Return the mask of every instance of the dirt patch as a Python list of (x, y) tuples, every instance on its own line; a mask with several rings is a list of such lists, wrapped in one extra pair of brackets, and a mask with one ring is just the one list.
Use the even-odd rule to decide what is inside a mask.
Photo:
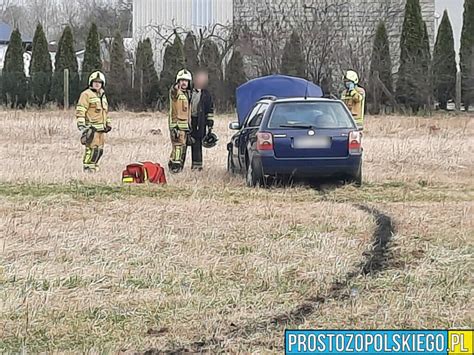
[(195, 342), (186, 347), (181, 347), (177, 349), (160, 351), (152, 349), (145, 352), (146, 355), (161, 354), (165, 353), (170, 354), (174, 354), (192, 352), (202, 352), (215, 345), (222, 345), (230, 339), (240, 337), (247, 338), (253, 334), (262, 331), (268, 330), (269, 328), (300, 324), (304, 322), (307, 317), (315, 312), (323, 304), (331, 300), (349, 300), (352, 292), (349, 288), (351, 281), (360, 275), (365, 276), (372, 276), (384, 270), (389, 264), (390, 259), (389, 244), (395, 232), (395, 228), (391, 217), (374, 208), (363, 205), (355, 205), (356, 208), (370, 214), (374, 218), (376, 226), (372, 239), (372, 248), (363, 253), (364, 261), (360, 263), (355, 271), (348, 272), (342, 281), (335, 280), (330, 287), (326, 295), (318, 295), (305, 301), (289, 312), (277, 315), (265, 320), (254, 322), (241, 326), (231, 324), (230, 329), (220, 337), (216, 337), (208, 340)]
[(395, 231), (392, 219), (388, 216), (375, 209), (363, 205), (359, 205), (358, 208), (363, 211), (371, 214), (375, 220), (376, 224), (376, 229), (373, 236), (374, 243), (373, 244), (373, 249), (366, 254), (366, 261), (362, 268), (360, 273), (363, 275), (372, 275), (383, 270), (388, 261), (389, 257), (388, 245)]

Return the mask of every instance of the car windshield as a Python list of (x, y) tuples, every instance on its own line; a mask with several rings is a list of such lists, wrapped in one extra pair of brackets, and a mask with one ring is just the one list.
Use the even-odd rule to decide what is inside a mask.
[(283, 102), (275, 105), (268, 124), (268, 128), (304, 128), (327, 129), (333, 129), (354, 128), (354, 123), (347, 111), (340, 102)]

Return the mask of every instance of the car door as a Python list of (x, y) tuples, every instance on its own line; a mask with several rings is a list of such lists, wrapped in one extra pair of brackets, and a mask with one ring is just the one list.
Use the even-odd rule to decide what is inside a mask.
[[(252, 109), (244, 122), (244, 124), (240, 131), (233, 137), (232, 141), (232, 145), (233, 149), (232, 156), (237, 159), (233, 159), (234, 166), (240, 170), (245, 167), (245, 153), (247, 141), (247, 131), (248, 123), (256, 116), (261, 105), (260, 103), (257, 103)], [(242, 160), (241, 156), (243, 152), (243, 159), (243, 165)]]
[(246, 169), (246, 152), (248, 151), (250, 156), (248, 157), (250, 158), (256, 148), (257, 132), (259, 131), (262, 120), (269, 105), (268, 103), (262, 103), (258, 108), (253, 116), (249, 118), (242, 132), (242, 142), (245, 142), (245, 144), (241, 144), (240, 151), (240, 161), (242, 169)]

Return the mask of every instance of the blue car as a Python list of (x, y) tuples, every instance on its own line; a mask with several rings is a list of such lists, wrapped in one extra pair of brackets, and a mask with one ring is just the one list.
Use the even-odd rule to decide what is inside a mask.
[(233, 174), (238, 173), (245, 175), (248, 186), (265, 185), (269, 177), (342, 178), (359, 186), (362, 182), (362, 133), (344, 103), (338, 100), (323, 98), (310, 98), (305, 96), (280, 98), (273, 96), (265, 96), (253, 104), (250, 109), (244, 108), (248, 113), (237, 122), (231, 123), (228, 128), (237, 131), (228, 144), (228, 171)]

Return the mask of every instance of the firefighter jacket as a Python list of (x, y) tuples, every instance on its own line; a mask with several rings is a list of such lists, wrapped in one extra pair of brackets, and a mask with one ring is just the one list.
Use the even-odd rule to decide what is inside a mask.
[(364, 89), (360, 87), (356, 87), (356, 88), (350, 91), (348, 90), (344, 90), (341, 98), (351, 112), (357, 124), (361, 126), (363, 125), (364, 118), (365, 102), (365, 98), (366, 94)]
[(111, 121), (108, 115), (108, 102), (104, 91), (97, 92), (91, 89), (88, 89), (84, 91), (83, 90), (76, 108), (76, 117), (78, 126), (92, 126), (99, 132), (104, 132), (107, 126), (111, 126)]
[(202, 89), (197, 109), (197, 116), (191, 118), (191, 134), (193, 138), (200, 139), (204, 138), (206, 134), (206, 127), (212, 129), (214, 125), (213, 114), (214, 116), (214, 105), (212, 97), (209, 91), (205, 89)]
[(190, 96), (188, 92), (177, 89), (177, 90), (173, 87), (170, 91), (170, 102), (169, 125), (169, 129), (177, 129), (185, 131), (189, 131), (190, 129), (191, 112), (189, 96)]

